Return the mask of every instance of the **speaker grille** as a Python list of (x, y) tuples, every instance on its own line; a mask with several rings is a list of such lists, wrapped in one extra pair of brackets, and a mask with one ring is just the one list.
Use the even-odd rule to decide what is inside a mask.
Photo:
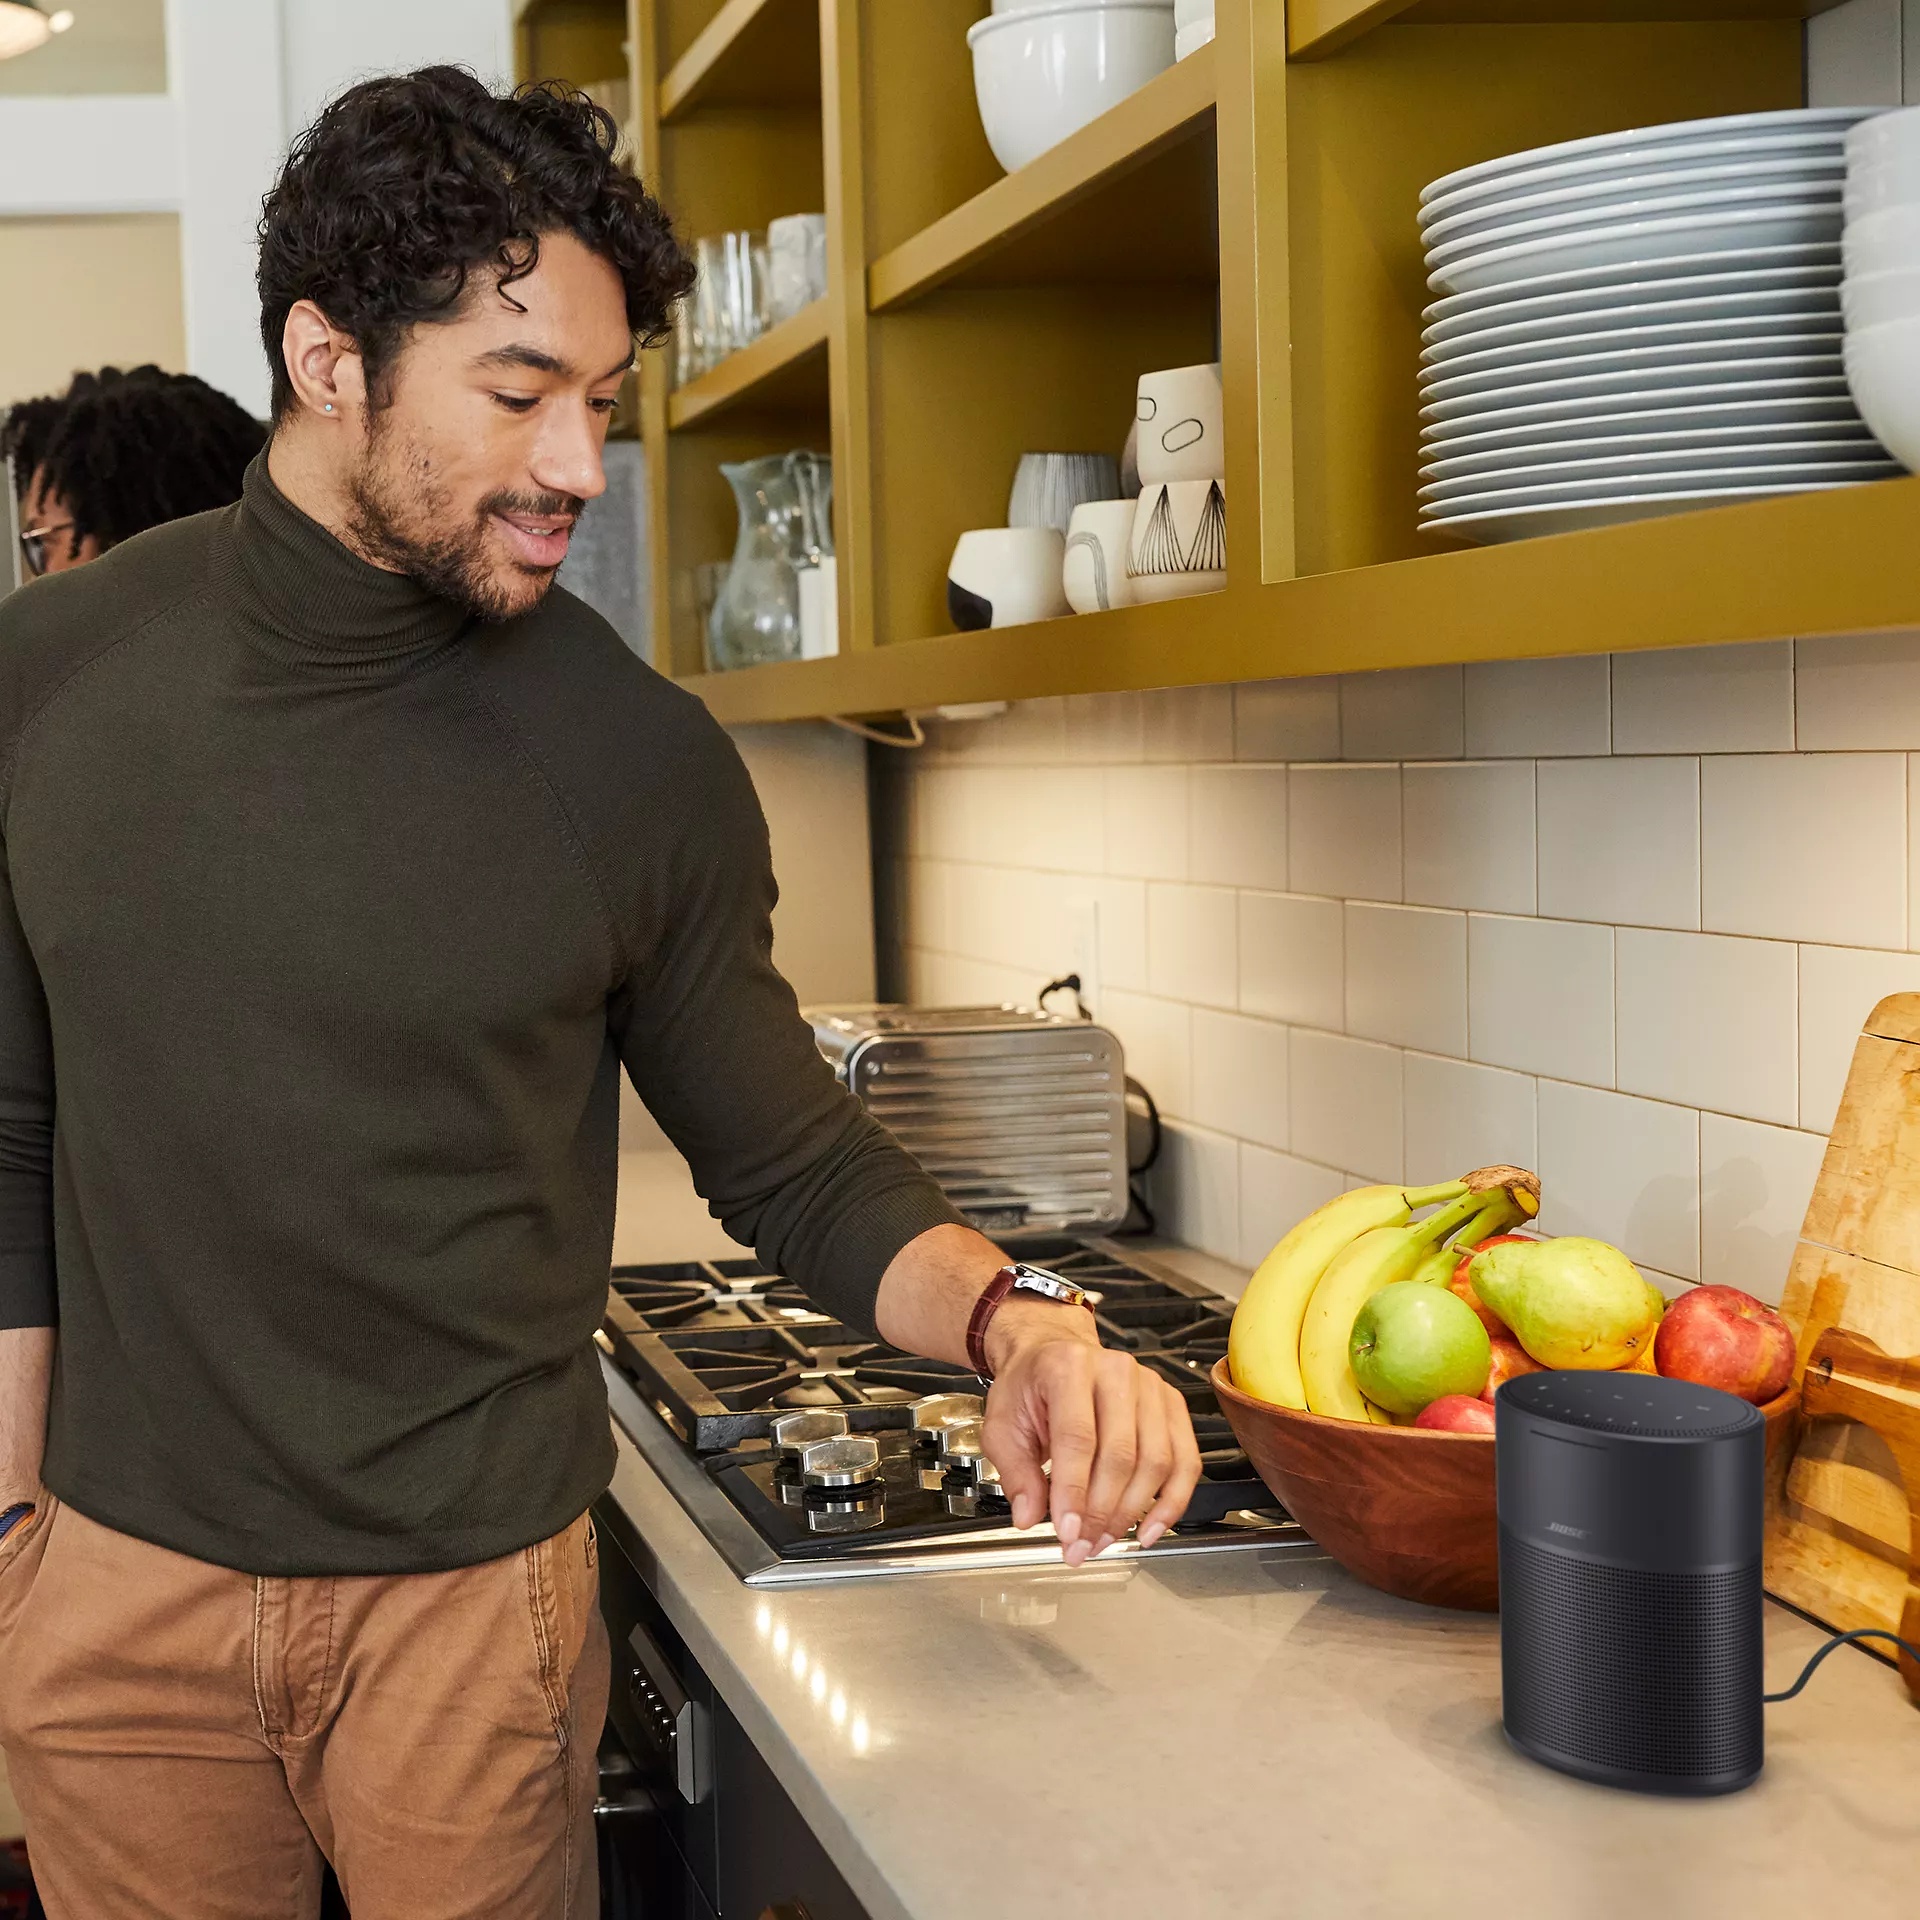
[(1722, 1573), (1672, 1574), (1598, 1566), (1536, 1547), (1504, 1530), (1500, 1539), (1504, 1716), (1509, 1732), (1524, 1745), (1589, 1766), (1674, 1784), (1756, 1773), (1763, 1761), (1763, 1627), (1760, 1565)]

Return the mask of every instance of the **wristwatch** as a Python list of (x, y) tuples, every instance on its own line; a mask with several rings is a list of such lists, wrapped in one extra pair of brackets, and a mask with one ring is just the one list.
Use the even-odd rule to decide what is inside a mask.
[(1001, 1268), (984, 1289), (974, 1307), (967, 1330), (966, 1346), (969, 1362), (985, 1383), (993, 1379), (985, 1351), (985, 1334), (994, 1315), (1009, 1295), (1015, 1291), (1062, 1305), (1086, 1307), (1090, 1312), (1103, 1296), (1080, 1287), (1055, 1272), (1025, 1263), (1014, 1263)]

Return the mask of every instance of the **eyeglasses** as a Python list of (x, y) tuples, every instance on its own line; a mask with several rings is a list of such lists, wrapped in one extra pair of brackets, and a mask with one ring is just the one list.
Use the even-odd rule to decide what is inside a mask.
[(18, 537), (29, 577), (38, 578), (45, 574), (48, 560), (47, 543), (51, 536), (72, 530), (73, 522), (47, 524), (24, 532)]

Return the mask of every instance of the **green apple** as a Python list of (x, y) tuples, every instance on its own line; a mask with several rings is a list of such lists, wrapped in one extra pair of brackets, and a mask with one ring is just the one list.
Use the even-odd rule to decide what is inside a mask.
[(1390, 1284), (1371, 1296), (1355, 1320), (1350, 1342), (1350, 1361), (1362, 1394), (1389, 1413), (1412, 1416), (1443, 1395), (1478, 1395), (1485, 1387), (1491, 1364), (1491, 1342), (1485, 1327), (1473, 1309), (1448, 1289), (1413, 1281)]

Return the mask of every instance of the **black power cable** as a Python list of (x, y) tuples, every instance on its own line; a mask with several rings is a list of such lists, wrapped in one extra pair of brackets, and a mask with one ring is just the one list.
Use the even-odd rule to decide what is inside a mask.
[(1834, 1635), (1812, 1655), (1796, 1681), (1784, 1691), (1762, 1695), (1764, 1703), (1771, 1704), (1790, 1700), (1800, 1693), (1823, 1660), (1840, 1645), (1867, 1639), (1880, 1639), (1890, 1641), (1920, 1662), (1920, 1648), (1888, 1630), (1878, 1629), (1860, 1629)]

